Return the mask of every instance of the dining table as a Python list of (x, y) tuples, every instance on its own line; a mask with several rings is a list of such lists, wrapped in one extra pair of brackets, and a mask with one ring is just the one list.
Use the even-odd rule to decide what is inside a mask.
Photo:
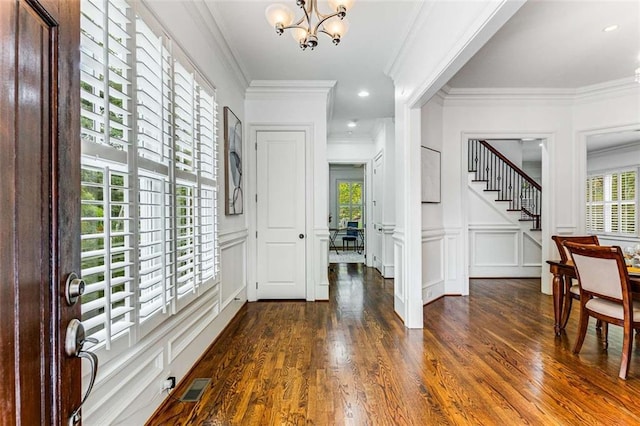
[[(552, 288), (554, 311), (554, 331), (556, 336), (560, 335), (563, 329), (562, 318), (563, 305), (565, 297), (565, 292), (569, 291), (572, 279), (577, 279), (577, 274), (574, 265), (571, 263), (563, 262), (559, 260), (546, 260), (549, 265), (550, 271), (553, 276)], [(628, 268), (631, 290), (634, 294), (634, 298), (640, 298), (640, 268)]]

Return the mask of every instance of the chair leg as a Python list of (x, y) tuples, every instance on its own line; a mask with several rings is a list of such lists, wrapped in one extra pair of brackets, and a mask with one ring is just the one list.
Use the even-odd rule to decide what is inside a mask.
[(623, 332), (623, 343), (621, 363), (620, 368), (619, 377), (626, 380), (628, 374), (629, 366), (629, 361), (631, 357), (632, 352), (633, 334), (633, 330), (630, 324), (625, 322)]
[(608, 332), (609, 324), (606, 322), (601, 322), (602, 328), (602, 332), (604, 340), (604, 348), (607, 349), (608, 347)]
[(574, 346), (573, 353), (575, 354), (579, 353), (584, 341), (586, 334), (589, 319), (589, 315), (587, 311), (584, 306), (584, 303), (581, 302), (579, 325), (578, 335)]
[(565, 300), (563, 304), (562, 311), (563, 309), (561, 320), (561, 328), (565, 328), (569, 318), (571, 310), (572, 305), (572, 301), (573, 299), (570, 294), (566, 293), (565, 296)]

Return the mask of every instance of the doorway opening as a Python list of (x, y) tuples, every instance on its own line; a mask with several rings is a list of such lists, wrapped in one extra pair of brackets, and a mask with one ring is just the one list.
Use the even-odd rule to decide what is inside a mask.
[(353, 163), (351, 164), (329, 164), (329, 200), (328, 225), (330, 234), (329, 255), (329, 263), (365, 263), (366, 257), (365, 231), (366, 225), (365, 164), (361, 163)]

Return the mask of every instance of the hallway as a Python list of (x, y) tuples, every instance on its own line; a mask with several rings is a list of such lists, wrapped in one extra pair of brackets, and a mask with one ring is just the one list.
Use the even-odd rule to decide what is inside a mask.
[(260, 302), (247, 304), (172, 395), (178, 399), (194, 377), (213, 378), (199, 403), (190, 403), (168, 400), (148, 425), (289, 424), (349, 425), (502, 424), (632, 424), (640, 422), (640, 411), (634, 404), (640, 397), (640, 353), (636, 345), (627, 382), (616, 379), (620, 359), (621, 333), (617, 327), (611, 327), (608, 354), (601, 350), (592, 325), (581, 354), (578, 358), (570, 353), (577, 326), (577, 314), (571, 318), (565, 335), (558, 339), (553, 338), (552, 299), (539, 292), (539, 280), (473, 280), (469, 298), (451, 297), (438, 300), (425, 307), (425, 330), (407, 330), (393, 312), (393, 280), (383, 280), (375, 270), (358, 264), (336, 264), (331, 275), (330, 302)]

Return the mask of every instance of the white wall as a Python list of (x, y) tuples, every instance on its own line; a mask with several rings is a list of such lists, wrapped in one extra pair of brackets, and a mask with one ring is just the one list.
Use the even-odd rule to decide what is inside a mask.
[[(306, 270), (307, 276), (307, 300), (327, 300), (329, 295), (328, 261), (329, 234), (327, 221), (328, 203), (328, 186), (329, 180), (327, 156), (327, 110), (335, 81), (253, 81), (247, 90), (245, 106), (245, 124), (248, 128), (247, 136), (250, 146), (256, 143), (257, 130), (301, 130), (305, 132), (307, 144), (306, 174), (307, 254)], [(250, 242), (249, 250), (251, 258), (248, 276), (249, 282), (257, 282), (255, 275), (256, 265), (255, 237)], [(247, 152), (249, 158), (248, 167), (255, 172), (257, 161), (255, 148)], [(247, 199), (253, 198), (257, 187), (254, 174), (247, 182), (249, 186)], [(256, 230), (256, 216), (253, 212), (248, 215), (250, 235), (254, 235)], [(256, 300), (257, 295), (253, 286), (248, 286), (248, 300)]]
[[(173, 316), (130, 348), (119, 354), (99, 353), (100, 365), (94, 389), (83, 409), (83, 424), (120, 424), (127, 425), (144, 423), (167, 395), (161, 392), (162, 383), (169, 376), (176, 376), (180, 381), (195, 362), (235, 315), (246, 300), (246, 225), (244, 216), (224, 217), (224, 192), (220, 192), (218, 200), (219, 224), (219, 237), (221, 253), (220, 276), (218, 283), (185, 309)], [(169, 32), (170, 36), (189, 56), (191, 60), (204, 75), (216, 88), (220, 117), (224, 106), (230, 106), (236, 115), (242, 120), (244, 116), (244, 91), (246, 86), (236, 65), (228, 59), (232, 57), (225, 47), (217, 44), (221, 37), (203, 4), (182, 2), (144, 2)], [(218, 152), (220, 163), (219, 179), (223, 182), (223, 153), (222, 134), (220, 132)], [(83, 366), (85, 388), (88, 382), (87, 369)]]
[(497, 150), (517, 167), (522, 168), (523, 157), (523, 153), (522, 149), (523, 142), (520, 140), (486, 140), (490, 145)]
[[(587, 158), (587, 173), (589, 174), (630, 167), (636, 168), (640, 167), (640, 144), (627, 144), (621, 147), (614, 147), (604, 148), (597, 151), (588, 153)], [(601, 245), (617, 245), (623, 248), (628, 247), (635, 247), (640, 241), (640, 237), (626, 237), (599, 235), (598, 236)]]
[[(426, 303), (445, 295), (445, 283), (448, 269), (444, 262), (448, 257), (445, 253), (448, 242), (443, 224), (443, 203), (421, 203), (422, 215), (422, 301)], [(421, 114), (421, 146), (433, 149), (442, 152), (443, 116), (443, 97), (435, 96), (422, 107)], [(441, 193), (447, 189), (446, 183), (441, 181)]]
[[(584, 232), (584, 175), (586, 177), (584, 140), (591, 129), (616, 128), (633, 124), (640, 125), (640, 86), (630, 84), (623, 87), (614, 82), (607, 86), (579, 89), (574, 96), (564, 92), (532, 93), (526, 90), (515, 90), (511, 95), (502, 90), (499, 99), (489, 91), (477, 91), (451, 90), (446, 97), (444, 105), (444, 127), (443, 168), (447, 185), (443, 202), (445, 227), (468, 229), (470, 202), (465, 194), (466, 178), (466, 147), (468, 138), (533, 137), (545, 140), (543, 150), (543, 210), (542, 259), (554, 258), (555, 253), (549, 238), (554, 234), (571, 234)], [(550, 293), (550, 275), (545, 271), (542, 276), (542, 291)], [(468, 291), (468, 281), (459, 283), (462, 292)], [(459, 265), (460, 274), (466, 271), (468, 263)]]
[[(423, 288), (420, 186), (420, 164), (421, 124), (422, 120), (421, 107), (435, 95), (438, 91), (522, 5), (523, 1), (498, 2), (480, 0), (457, 2), (425, 2), (421, 4), (406, 41), (387, 71), (395, 82), (395, 167), (396, 225), (393, 237), (394, 243), (395, 284), (394, 289), (394, 309), (409, 328), (423, 328)], [(451, 242), (443, 249), (448, 259), (455, 258), (464, 260), (464, 254), (461, 231), (450, 228), (446, 231), (446, 240)], [(461, 267), (447, 269), (448, 277), (454, 281), (464, 282), (464, 277), (459, 277)], [(462, 292), (463, 286), (459, 286), (454, 291)]]
[(382, 183), (380, 190), (380, 207), (378, 211), (379, 216), (378, 221), (374, 225), (374, 231), (378, 240), (378, 250), (373, 253), (377, 268), (385, 278), (394, 278), (395, 274), (394, 251), (394, 245), (393, 236), (396, 224), (396, 189), (395, 185), (397, 172), (395, 158), (395, 124), (393, 119), (387, 118), (381, 121), (375, 140), (375, 157), (380, 168), (382, 175), (380, 179)]
[(522, 168), (523, 171), (536, 182), (540, 185), (542, 182), (542, 166), (541, 162), (537, 161), (523, 161)]
[(595, 152), (588, 153), (587, 158), (587, 173), (590, 174), (598, 172), (614, 170), (630, 167), (636, 167), (640, 166), (640, 144), (628, 145), (620, 147), (602, 149)]
[[(366, 265), (377, 269), (386, 278), (394, 278), (393, 237), (393, 233), (395, 226), (395, 193), (394, 136), (394, 125), (392, 117), (377, 120), (373, 138), (332, 138), (328, 140), (327, 151), (327, 162), (332, 163), (365, 163), (365, 181), (367, 205), (366, 253)], [(381, 176), (374, 176), (374, 170), (377, 166)], [(381, 187), (373, 189), (377, 181)], [(373, 199), (375, 192), (377, 199)]]

